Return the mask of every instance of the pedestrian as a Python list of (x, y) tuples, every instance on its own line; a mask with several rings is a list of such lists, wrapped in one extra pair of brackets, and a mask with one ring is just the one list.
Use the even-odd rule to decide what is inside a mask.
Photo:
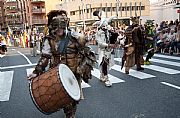
[(31, 44), (30, 42), (31, 54), (31, 56), (36, 57), (37, 55), (37, 51), (36, 38), (36, 34), (33, 32), (32, 32), (30, 40)]
[(7, 47), (5, 43), (5, 39), (3, 35), (0, 34), (0, 54), (5, 54), (6, 51), (7, 53)]
[[(48, 23), (49, 33), (43, 40), (42, 53), (37, 65), (36, 65), (35, 69), (32, 74), (28, 75), (28, 79), (32, 79), (45, 72), (46, 69), (49, 70), (52, 68), (54, 68), (60, 64), (64, 64), (68, 66), (75, 76), (78, 82), (79, 86), (81, 90), (81, 81), (83, 79), (86, 83), (91, 77), (91, 73), (92, 67), (95, 61), (95, 54), (87, 47), (86, 46), (86, 41), (84, 35), (81, 34), (73, 31), (68, 30), (69, 23), (69, 19), (67, 16), (67, 12), (63, 10), (53, 10), (48, 13)], [(77, 107), (78, 101), (73, 100), (73, 102), (63, 107), (64, 112), (66, 118), (75, 118), (75, 115)], [(51, 68), (47, 69), (48, 65)], [(67, 78), (62, 78), (65, 79), (69, 79)], [(81, 95), (82, 95), (82, 91), (81, 91)]]

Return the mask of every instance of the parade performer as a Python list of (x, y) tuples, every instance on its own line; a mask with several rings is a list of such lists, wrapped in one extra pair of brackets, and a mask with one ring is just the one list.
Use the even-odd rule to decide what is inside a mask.
[(4, 36), (0, 34), (0, 54), (5, 54), (6, 51), (7, 53), (7, 46), (6, 45)]
[(145, 69), (140, 66), (143, 64), (144, 64), (143, 55), (144, 38), (143, 33), (140, 27), (139, 26), (139, 17), (135, 16), (137, 17), (131, 17), (130, 20), (132, 21), (132, 25), (129, 26), (125, 31), (125, 37), (126, 35), (124, 50), (124, 54), (122, 60), (122, 66), (123, 68), (125, 62), (125, 73), (128, 74), (129, 74), (129, 72), (130, 68), (134, 66), (135, 64), (137, 68), (137, 71), (143, 70)]
[[(42, 48), (42, 52), (41, 57), (38, 62), (33, 73), (28, 76), (28, 79), (32, 79), (35, 77), (44, 73), (48, 66), (51, 68), (55, 67), (59, 64), (64, 64), (68, 66), (75, 76), (77, 80), (80, 87), (81, 89), (81, 84), (82, 78), (86, 83), (90, 78), (91, 80), (91, 70), (94, 68), (92, 67), (96, 60), (95, 55), (91, 49), (86, 46), (86, 41), (83, 34), (82, 34), (68, 30), (69, 23), (69, 19), (67, 16), (67, 12), (63, 10), (52, 10), (48, 15), (48, 28), (49, 34), (45, 37), (43, 41), (44, 41)], [(78, 101), (74, 101), (74, 102), (68, 105), (63, 108), (66, 118), (75, 118), (75, 115), (77, 107)], [(66, 79), (68, 78), (63, 78)]]
[[(110, 36), (109, 27), (108, 23), (111, 22), (112, 19), (116, 17), (114, 16), (113, 16), (108, 19), (105, 16), (105, 12), (101, 10), (98, 10), (93, 12), (93, 15), (98, 17), (99, 19), (99, 21), (97, 21), (92, 25), (97, 25), (97, 29), (95, 37), (98, 43), (99, 53), (99, 60), (100, 76), (100, 80), (106, 84), (104, 85), (109, 87), (113, 85), (112, 84), (109, 79), (108, 76), (108, 72), (113, 63), (111, 62), (113, 61), (112, 54), (114, 50), (113, 50), (116, 46), (115, 41), (110, 41)], [(114, 42), (114, 44), (113, 44), (109, 42)], [(117, 37), (116, 39), (113, 40), (117, 40)]]
[(148, 59), (151, 59), (153, 57), (155, 49), (154, 51), (154, 42), (155, 44), (154, 39), (155, 34), (154, 29), (154, 22), (153, 21), (155, 20), (147, 20), (147, 22), (145, 24), (145, 50), (147, 53), (146, 60), (145, 58), (144, 64), (150, 64), (150, 60)]
[(35, 32), (33, 31), (30, 37), (30, 45), (31, 51), (30, 49), (31, 56), (36, 57), (37, 55), (37, 37)]

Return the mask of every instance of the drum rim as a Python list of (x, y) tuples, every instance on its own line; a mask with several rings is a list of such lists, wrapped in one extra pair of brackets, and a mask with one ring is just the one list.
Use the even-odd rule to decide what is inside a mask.
[[(60, 72), (58, 73), (60, 77), (61, 80), (61, 82), (63, 86), (67, 93), (67, 95), (69, 95), (72, 99), (74, 99), (74, 100), (79, 101), (80, 100), (80, 97), (81, 95), (80, 95), (81, 93), (80, 93), (80, 88), (77, 79), (73, 80), (77, 82), (78, 86), (77, 86), (79, 90), (78, 92), (78, 96), (74, 96), (72, 94), (69, 94), (69, 92), (66, 91), (69, 91), (69, 89), (67, 89), (67, 86), (64, 86), (64, 84), (65, 82), (63, 81), (63, 79), (61, 79), (62, 78), (62, 74), (59, 74)], [(64, 64), (59, 64), (59, 66), (58, 66), (58, 72), (60, 70), (60, 67), (64, 66), (64, 67), (67, 67), (68, 70), (70, 70), (71, 73), (71, 72), (74, 78), (76, 78), (74, 74), (68, 66)], [(72, 93), (72, 92), (71, 93)]]
[(39, 106), (36, 101), (32, 92), (32, 81), (33, 81), (32, 79), (29, 83), (29, 90), (31, 98), (37, 109), (44, 114), (49, 115), (53, 113), (54, 112), (44, 112)]

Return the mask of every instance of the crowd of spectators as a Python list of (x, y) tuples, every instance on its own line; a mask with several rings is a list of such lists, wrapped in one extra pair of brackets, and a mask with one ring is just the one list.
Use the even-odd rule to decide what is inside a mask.
[(180, 22), (177, 20), (173, 21), (162, 21), (159, 26), (157, 23), (155, 29), (155, 34), (156, 34), (154, 38), (156, 46), (156, 51), (160, 53), (168, 53), (172, 55), (172, 54), (177, 53), (175, 54), (180, 54)]
[[(180, 21), (176, 20), (174, 21), (163, 21), (159, 24), (155, 24), (154, 28), (154, 32), (155, 36), (153, 37), (155, 45), (155, 51), (158, 53), (168, 53), (172, 55), (175, 54), (180, 54)], [(97, 29), (96, 28), (93, 28), (86, 30), (85, 33), (90, 41), (90, 44), (96, 44), (96, 40), (94, 35)], [(113, 27), (115, 28), (111, 28), (121, 36), (118, 37), (123, 37), (120, 35), (124, 35), (125, 27), (119, 27), (121, 28)]]

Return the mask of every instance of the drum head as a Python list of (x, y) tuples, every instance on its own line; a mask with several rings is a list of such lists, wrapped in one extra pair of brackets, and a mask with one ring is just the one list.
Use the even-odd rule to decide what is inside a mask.
[(78, 101), (80, 98), (80, 89), (77, 81), (76, 78), (73, 73), (69, 68), (69, 67), (64, 64), (60, 64), (59, 67), (59, 71), (60, 79), (66, 91), (74, 100)]

